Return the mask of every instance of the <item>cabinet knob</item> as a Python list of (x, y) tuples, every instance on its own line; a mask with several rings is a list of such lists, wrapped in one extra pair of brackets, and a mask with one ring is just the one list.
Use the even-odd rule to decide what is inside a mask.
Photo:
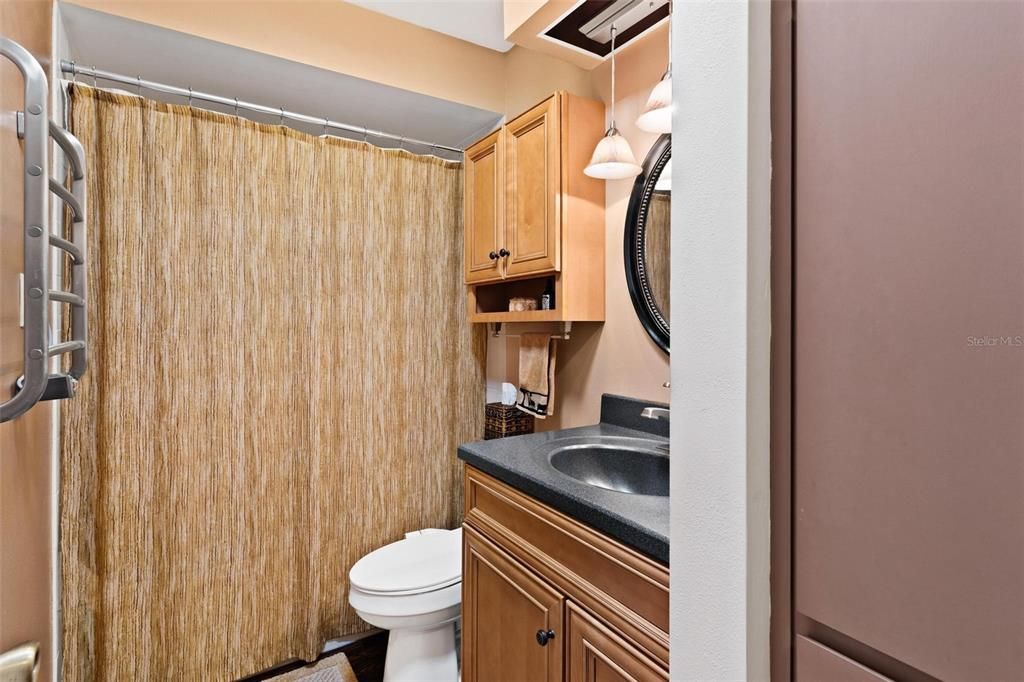
[(492, 250), (489, 254), (489, 258), (492, 260), (497, 260), (499, 257), (497, 253), (493, 251)]
[(536, 636), (537, 641), (540, 646), (546, 646), (549, 641), (555, 638), (555, 632), (552, 630), (544, 630), (542, 629), (537, 631)]
[(510, 251), (504, 248), (501, 248), (498, 253), (499, 258), (500, 257), (506, 257), (511, 255)]

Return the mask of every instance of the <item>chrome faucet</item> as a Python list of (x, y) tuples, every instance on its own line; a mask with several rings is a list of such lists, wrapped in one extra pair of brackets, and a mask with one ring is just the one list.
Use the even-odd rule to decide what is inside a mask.
[(668, 420), (670, 413), (669, 409), (656, 407), (647, 407), (642, 410), (640, 417), (651, 419), (661, 419)]

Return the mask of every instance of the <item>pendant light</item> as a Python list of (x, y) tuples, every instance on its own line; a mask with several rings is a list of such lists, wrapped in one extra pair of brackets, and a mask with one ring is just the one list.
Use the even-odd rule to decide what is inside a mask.
[(585, 175), (599, 179), (623, 179), (637, 176), (643, 170), (638, 164), (627, 140), (620, 134), (615, 125), (615, 43), (616, 29), (613, 23), (611, 30), (611, 123), (605, 134), (597, 144), (589, 164), (584, 170)]
[(669, 24), (668, 28), (669, 36), (668, 44), (669, 48), (668, 67), (665, 73), (652, 91), (643, 111), (636, 121), (637, 126), (642, 130), (654, 133), (671, 133), (673, 105), (672, 100), (672, 38), (671, 15), (671, 0), (669, 4)]

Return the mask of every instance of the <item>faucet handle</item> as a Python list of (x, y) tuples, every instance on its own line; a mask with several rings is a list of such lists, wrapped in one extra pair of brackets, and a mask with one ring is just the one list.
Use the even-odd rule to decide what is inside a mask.
[(647, 407), (642, 410), (640, 417), (651, 419), (663, 419), (668, 420), (670, 415), (669, 409), (657, 407)]

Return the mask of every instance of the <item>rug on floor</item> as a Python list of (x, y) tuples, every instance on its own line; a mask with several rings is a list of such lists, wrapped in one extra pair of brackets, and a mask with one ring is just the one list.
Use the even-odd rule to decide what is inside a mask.
[(314, 664), (284, 673), (270, 679), (285, 682), (358, 682), (344, 652), (324, 658)]

